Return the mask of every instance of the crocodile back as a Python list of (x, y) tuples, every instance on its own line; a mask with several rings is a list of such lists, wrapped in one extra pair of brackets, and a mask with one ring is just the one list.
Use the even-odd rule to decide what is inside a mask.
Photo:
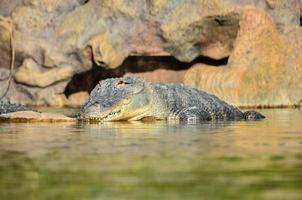
[(226, 120), (243, 119), (244, 117), (243, 113), (237, 108), (227, 103), (215, 96), (199, 90), (192, 88), (187, 87), (181, 84), (170, 84), (152, 83), (153, 90), (155, 90), (159, 97), (161, 99), (168, 111), (173, 111), (173, 112), (177, 111), (191, 107), (196, 107), (201, 108), (207, 112), (211, 115), (212, 119), (221, 120)]

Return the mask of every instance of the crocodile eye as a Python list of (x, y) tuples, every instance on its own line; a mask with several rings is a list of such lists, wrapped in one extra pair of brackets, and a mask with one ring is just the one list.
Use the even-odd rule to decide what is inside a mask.
[(126, 82), (122, 80), (120, 80), (116, 83), (116, 87), (120, 88), (121, 87), (122, 87), (127, 84), (131, 84), (128, 82)]
[(122, 102), (124, 105), (128, 105), (131, 101), (131, 99), (129, 98), (125, 98), (127, 99), (123, 99)]
[(117, 87), (119, 85), (123, 85), (124, 83), (124, 81), (120, 80), (116, 83)]

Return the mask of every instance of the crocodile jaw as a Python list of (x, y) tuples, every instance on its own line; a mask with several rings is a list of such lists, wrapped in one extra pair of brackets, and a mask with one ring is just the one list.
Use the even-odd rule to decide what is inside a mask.
[(85, 112), (81, 113), (80, 120), (95, 122), (117, 121), (136, 121), (148, 116), (149, 106), (147, 106), (133, 110), (126, 109), (128, 108), (124, 106), (117, 106), (114, 108), (109, 109), (111, 110), (101, 111), (95, 111), (98, 110), (94, 108), (90, 109)]
[(115, 111), (109, 112), (105, 114), (101, 113), (101, 115), (91, 116), (87, 119), (90, 121), (102, 122), (105, 121), (114, 121), (121, 120), (121, 110), (117, 110)]
[(95, 104), (95, 105), (89, 107), (82, 110), (81, 111), (79, 116), (79, 120), (95, 122), (104, 121), (109, 121), (120, 120), (121, 117), (122, 107), (118, 106), (116, 106), (113, 108), (107, 109), (102, 111), (101, 107), (99, 104)]

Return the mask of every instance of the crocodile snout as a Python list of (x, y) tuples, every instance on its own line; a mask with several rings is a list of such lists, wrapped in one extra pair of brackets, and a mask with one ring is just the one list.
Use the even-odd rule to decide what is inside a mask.
[(99, 104), (93, 104), (95, 105), (83, 106), (85, 107), (81, 108), (80, 113), (80, 117), (83, 118), (88, 118), (101, 116), (100, 115), (101, 108)]

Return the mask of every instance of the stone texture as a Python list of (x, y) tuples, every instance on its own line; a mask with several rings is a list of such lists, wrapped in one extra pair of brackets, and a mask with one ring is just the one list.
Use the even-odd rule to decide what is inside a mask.
[(184, 82), (184, 78), (186, 71), (187, 70), (182, 70), (178, 71), (162, 69), (158, 69), (151, 72), (133, 73), (126, 73), (125, 76), (131, 76), (143, 78), (147, 81), (150, 82), (173, 83), (182, 83)]
[(87, 101), (89, 97), (89, 93), (87, 92), (78, 92), (73, 94), (68, 97), (68, 106), (75, 107), (80, 107)]
[(41, 87), (46, 87), (59, 81), (65, 80), (70, 78), (73, 74), (73, 67), (71, 66), (61, 66), (56, 68), (45, 70), (44, 71), (42, 67), (41, 69), (37, 63), (36, 63), (31, 59), (25, 59), (23, 63), (15, 74), (15, 80), (20, 83), (23, 83), (27, 85)]
[(14, 112), (0, 115), (0, 121), (19, 122), (74, 122), (77, 120), (76, 119), (68, 117), (62, 114), (48, 113), (43, 113), (32, 111), (17, 111), (19, 112)]
[(61, 107), (65, 105), (67, 105), (67, 99), (65, 95), (64, 94), (64, 89), (67, 85), (69, 81), (62, 81), (60, 82), (45, 88), (34, 87), (22, 84), (20, 84), (12, 83), (9, 91), (7, 95), (8, 97), (9, 95), (9, 100), (12, 102), (17, 102), (24, 105), (39, 106), (50, 106)]
[(240, 30), (234, 44), (234, 49), (226, 66), (219, 68), (197, 64), (190, 69), (187, 73), (184, 81), (187, 85), (201, 89), (216, 95), (230, 103), (241, 106), (279, 106), (298, 105), (302, 98), (302, 57), (300, 56), (302, 48), (302, 30), (300, 27), (284, 26), (279, 28), (279, 31), (268, 15), (261, 11), (251, 9), (245, 11), (240, 20)]
[(0, 3), (0, 15), (5, 16), (11, 15), (9, 14), (18, 6), (22, 5), (24, 0), (1, 0)]
[(3, 18), (1, 19), (0, 17), (0, 68), (10, 68), (11, 56), (12, 49), (11, 48), (11, 38), (10, 34), (11, 30), (11, 26), (9, 22)]
[[(276, 57), (277, 61), (265, 61), (261, 52), (263, 47), (262, 42), (245, 45), (244, 41), (248, 38), (252, 40), (263, 35), (268, 41), (261, 40), (269, 46), (264, 51), (280, 53), (278, 49), (287, 43), (285, 34), (299, 36), (294, 27), (300, 24), (300, 0), (243, 0), (194, 0), (190, 1), (184, 0), (58, 0), (2, 0), (0, 4), (0, 15), (7, 18), (0, 20), (0, 68), (8, 68), (11, 60), (11, 52), (10, 39), (8, 30), (12, 29), (16, 58), (14, 68), (16, 73), (6, 98), (22, 103), (34, 105), (64, 105), (68, 102), (62, 95), (69, 79), (75, 74), (90, 70), (94, 64), (108, 68), (117, 68), (130, 55), (170, 55), (181, 61), (189, 62), (201, 55), (210, 57), (214, 59), (221, 59), (230, 56), (230, 62), (227, 67), (235, 68), (236, 59), (249, 63), (253, 61), (245, 51), (252, 49), (259, 65), (257, 69), (273, 62), (267, 69), (272, 70), (278, 70), (278, 65), (293, 69), (300, 65), (300, 61), (292, 61), (287, 55)], [(243, 16), (251, 8), (263, 13), (271, 24), (267, 23), (269, 27), (261, 32), (254, 32), (252, 27), (256, 27), (255, 31), (260, 30), (253, 24), (244, 23)], [(265, 86), (257, 84), (252, 87), (259, 91), (265, 88), (272, 88), (272, 84), (288, 84), (284, 82), (273, 81)], [(249, 100), (230, 99), (234, 102), (248, 104), (260, 98), (253, 97)], [(274, 99), (285, 92), (277, 91), (281, 93), (258, 103), (278, 103)], [(293, 102), (296, 95), (287, 95), (291, 98), (282, 96), (280, 102)], [(246, 73), (257, 74), (252, 68), (244, 67)], [(286, 27), (283, 32), (278, 29), (270, 32), (275, 25), (279, 27)], [(244, 83), (238, 79), (243, 88), (250, 87), (248, 81)], [(289, 84), (296, 85), (295, 81), (300, 81), (299, 77), (295, 77)], [(289, 75), (293, 71), (281, 69), (280, 74), (286, 71)], [(265, 30), (273, 34), (271, 38), (265, 34)], [(295, 44), (288, 49), (295, 49), (299, 46)], [(1, 91), (6, 87), (1, 81)], [(266, 74), (260, 76), (265, 78), (272, 77)], [(243, 62), (241, 66), (250, 66)], [(255, 49), (253, 45), (261, 45)], [(3, 22), (10, 19), (11, 23)], [(236, 96), (244, 94), (240, 92)], [(256, 92), (251, 96), (257, 96)], [(234, 96), (233, 92), (228, 96)], [(202, 89), (201, 85), (197, 86)]]

